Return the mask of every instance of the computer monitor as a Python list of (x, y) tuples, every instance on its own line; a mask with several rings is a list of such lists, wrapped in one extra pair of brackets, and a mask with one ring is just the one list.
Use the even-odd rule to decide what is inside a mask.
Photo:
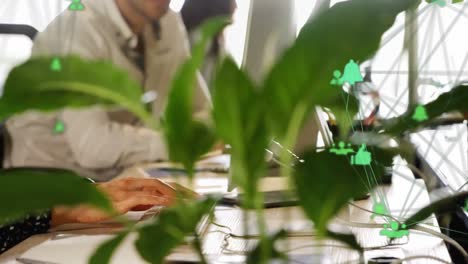
[[(284, 50), (294, 42), (297, 32), (297, 28), (294, 11), (294, 1), (276, 0), (251, 0), (243, 63), (243, 68), (255, 82), (260, 83), (268, 71), (271, 64), (280, 57)], [(286, 150), (276, 142), (272, 141), (268, 150), (266, 150), (266, 157), (268, 152), (272, 158), (276, 159), (280, 156), (282, 151), (289, 151), (295, 160), (300, 159), (298, 154), (310, 146), (316, 146), (318, 141), (323, 144), (330, 145), (332, 141), (331, 133), (322, 110), (318, 108), (311, 113), (304, 126), (300, 134), (296, 145), (293, 150)], [(316, 6), (313, 12), (317, 12), (330, 1), (321, 0), (316, 2)], [(234, 185), (230, 175), (229, 180), (228, 192), (232, 190), (237, 186)]]

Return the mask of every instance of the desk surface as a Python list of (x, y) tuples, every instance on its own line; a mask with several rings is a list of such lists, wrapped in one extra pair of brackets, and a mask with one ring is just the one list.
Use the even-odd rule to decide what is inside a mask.
[[(268, 229), (272, 231), (287, 228), (293, 229), (295, 234), (283, 248), (293, 255), (298, 259), (297, 263), (358, 263), (358, 254), (333, 241), (319, 241), (314, 238), (313, 227), (304, 217), (299, 207), (269, 209), (265, 211)], [(104, 229), (86, 230), (72, 233), (77, 235), (51, 240), (56, 234), (48, 234), (32, 237), (9, 251), (0, 257), (0, 263), (16, 263), (15, 258), (20, 257), (48, 261), (59, 264), (77, 264), (86, 263), (87, 258), (91, 255), (96, 246), (111, 237), (112, 229)], [(204, 249), (211, 263), (244, 263), (242, 253), (254, 246), (255, 239), (246, 240), (233, 238), (228, 233), (243, 235), (242, 214), (239, 209), (219, 206), (215, 212), (215, 222), (229, 228), (211, 225), (204, 235)], [(415, 180), (411, 172), (400, 160), (394, 168), (393, 185), (386, 187), (380, 187), (378, 193), (387, 197), (391, 214), (396, 217), (409, 217), (411, 213), (429, 203), (429, 197), (424, 184), (421, 180)], [(410, 231), (410, 236), (394, 241), (403, 245), (365, 251), (366, 260), (373, 257), (390, 256), (401, 258), (418, 255), (426, 255), (435, 256), (450, 262), (450, 257), (444, 243), (441, 239), (416, 231)], [(384, 219), (379, 218), (371, 219), (371, 214), (354, 206), (347, 206), (338, 215), (333, 222), (333, 227), (351, 230), (357, 237), (362, 246), (366, 248), (388, 246), (388, 238), (379, 235), (380, 228), (368, 228), (356, 227), (361, 223), (385, 223)], [(197, 189), (203, 192), (217, 192), (226, 190), (227, 182), (226, 175), (204, 173), (196, 178)], [(138, 255), (133, 246), (134, 237), (129, 237), (118, 250), (114, 256), (112, 263), (145, 263)], [(286, 183), (283, 178), (265, 178), (262, 183), (261, 190), (268, 191), (283, 189)], [(196, 255), (186, 247), (182, 246), (174, 251), (170, 259), (197, 260)], [(425, 221), (424, 226), (440, 232), (435, 216)], [(369, 199), (355, 202), (358, 206), (371, 210), (373, 202)], [(138, 174), (144, 178), (145, 172), (140, 168), (126, 173), (134, 176)], [(407, 263), (439, 263), (436, 261), (425, 259), (418, 259)], [(253, 223), (249, 234), (256, 234)], [(249, 221), (256, 221), (251, 216)]]

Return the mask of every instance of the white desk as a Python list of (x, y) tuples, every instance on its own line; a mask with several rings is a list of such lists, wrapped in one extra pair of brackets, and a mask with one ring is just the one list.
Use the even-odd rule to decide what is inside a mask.
[[(290, 238), (288, 245), (283, 245), (296, 257), (303, 257), (298, 263), (357, 263), (358, 254), (343, 247), (339, 243), (332, 241), (318, 241), (314, 240), (312, 228), (305, 219), (299, 207), (291, 207), (265, 210), (267, 224), (270, 231), (291, 227), (302, 230), (301, 235)], [(49, 234), (32, 237), (3, 255), (0, 259), (0, 263), (16, 263), (15, 257), (20, 256), (27, 258), (39, 259), (62, 264), (83, 264), (92, 253), (94, 248), (112, 235), (98, 235), (110, 231), (101, 229), (81, 232), (89, 235), (75, 236), (49, 241), (53, 235)], [(229, 226), (229, 230), (212, 225), (204, 236), (204, 249), (211, 263), (243, 263), (242, 252), (251, 248), (256, 240), (245, 240), (226, 237), (226, 233), (242, 234), (242, 215), (240, 210), (234, 208), (218, 207), (215, 213), (215, 221), (219, 224)], [(396, 165), (392, 186), (386, 187), (380, 189), (387, 198), (392, 215), (397, 217), (405, 206), (409, 210), (405, 217), (410, 216), (412, 212), (429, 203), (429, 196), (422, 181), (414, 179), (411, 172), (404, 165)], [(365, 251), (365, 260), (378, 256), (391, 256), (402, 258), (417, 255), (430, 255), (450, 261), (449, 255), (446, 247), (441, 239), (416, 231), (410, 231), (410, 235), (396, 242), (408, 242), (403, 245), (382, 249)], [(352, 206), (348, 206), (342, 210), (333, 222), (338, 226), (346, 227), (349, 222), (360, 223), (384, 223), (383, 219), (370, 219), (371, 214)], [(379, 235), (380, 229), (351, 227), (353, 232), (364, 247), (374, 247), (386, 245), (387, 238)], [(112, 263), (130, 263), (134, 264), (145, 263), (138, 255), (133, 246), (134, 237), (129, 237), (118, 250), (113, 259)], [(204, 174), (199, 177), (197, 181), (199, 190), (203, 191), (227, 188), (226, 175)], [(266, 178), (261, 187), (264, 191), (281, 189), (285, 185), (285, 181), (280, 178)], [(197, 258), (185, 245), (174, 251), (171, 258), (181, 258), (187, 260)], [(370, 209), (373, 203), (369, 200), (354, 202), (359, 206)], [(427, 226), (439, 231), (437, 222), (435, 218), (431, 218), (426, 222), (434, 226)], [(425, 259), (419, 259), (407, 263), (438, 263), (437, 261)], [(130, 173), (134, 175), (142, 171), (135, 170)], [(405, 204), (405, 198), (409, 195), (411, 199)]]

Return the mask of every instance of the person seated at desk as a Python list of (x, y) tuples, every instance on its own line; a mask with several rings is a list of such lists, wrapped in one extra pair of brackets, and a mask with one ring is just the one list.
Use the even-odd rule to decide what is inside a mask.
[[(69, 223), (96, 223), (108, 219), (109, 216), (98, 210), (85, 206), (81, 206), (76, 208), (57, 207), (43, 214), (37, 214), (27, 217), (23, 220), (7, 226), (0, 226), (0, 254), (6, 251), (29, 237), (37, 234), (46, 233), (50, 228)], [(123, 214), (140, 206), (166, 206), (170, 205), (174, 202), (175, 192), (173, 188), (166, 184), (156, 179), (146, 179), (126, 178), (111, 181), (106, 183), (98, 183), (97, 186), (100, 190), (107, 194), (112, 203), (114, 208), (118, 213)]]
[[(84, 10), (78, 11), (66, 10), (59, 16), (35, 39), (32, 52), (33, 56), (64, 56), (72, 54), (91, 60), (106, 60), (127, 71), (129, 75), (139, 81), (147, 92), (153, 91), (156, 98), (151, 104), (152, 112), (156, 119), (161, 117), (170, 87), (171, 82), (179, 66), (190, 56), (189, 45), (186, 32), (179, 15), (169, 9), (170, 0), (81, 0)], [(81, 175), (100, 181), (110, 180), (125, 168), (140, 163), (166, 160), (168, 156), (161, 134), (142, 127), (138, 119), (128, 112), (120, 109), (108, 111), (99, 106), (86, 109), (68, 109), (53, 113), (27, 112), (9, 119), (6, 123), (7, 136), (4, 163), (4, 167), (38, 167), (71, 169)], [(201, 113), (208, 107), (209, 92), (199, 74), (195, 95), (194, 112)], [(55, 129), (58, 125), (62, 129)]]

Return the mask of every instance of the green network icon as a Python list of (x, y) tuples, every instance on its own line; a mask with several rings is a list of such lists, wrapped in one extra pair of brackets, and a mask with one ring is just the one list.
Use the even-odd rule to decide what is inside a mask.
[(372, 156), (370, 152), (368, 150), (367, 152), (366, 144), (362, 144), (355, 156), (351, 156), (351, 164), (354, 165), (359, 165), (363, 166), (370, 165), (372, 161)]
[(344, 73), (342, 76), (341, 71), (337, 70), (336, 69), (333, 73), (334, 78), (330, 81), (330, 84), (336, 86), (341, 86), (345, 84), (343, 83), (349, 83), (347, 84), (353, 85), (357, 82), (361, 82), (363, 81), (363, 77), (360, 71), (359, 66), (354, 60), (350, 60), (346, 66), (345, 65)]
[(51, 63), (50, 68), (53, 71), (58, 72), (62, 70), (62, 67), (61, 62), (59, 58), (54, 58)]
[(60, 120), (56, 120), (55, 124), (54, 125), (53, 132), (56, 134), (63, 134), (65, 131), (65, 124)]
[(426, 0), (427, 3), (431, 4), (435, 4), (441, 7), (445, 7), (446, 5), (446, 0)]
[(373, 212), (375, 212), (371, 215), (371, 219), (375, 218), (377, 216), (388, 215), (388, 211), (384, 203), (378, 202), (376, 203), (374, 203), (373, 208)]
[(333, 144), (331, 149), (329, 151), (330, 153), (334, 153), (337, 155), (346, 155), (350, 153), (354, 153), (355, 151), (351, 148), (351, 144), (347, 144), (347, 148), (346, 145), (343, 141), (340, 141), (338, 145), (340, 147), (338, 148), (337, 149), (335, 144)]
[(83, 11), (85, 8), (81, 1), (82, 0), (72, 0), (72, 2), (68, 8), (71, 11)]
[(422, 122), (428, 120), (429, 118), (426, 109), (423, 105), (418, 105), (415, 110), (412, 116), (412, 119), (418, 122)]
[(386, 223), (384, 226), (384, 229), (381, 230), (379, 234), (382, 236), (385, 236), (392, 239), (397, 238), (401, 238), (409, 235), (409, 230), (406, 229), (406, 225), (404, 224), (401, 225), (401, 229), (400, 227), (400, 223), (396, 222), (397, 221), (392, 221), (389, 227)]
[(330, 81), (330, 84), (333, 85), (338, 86), (342, 86), (344, 84), (341, 78), (341, 71), (337, 70), (336, 69), (333, 73), (334, 78)]
[[(445, 7), (447, 5), (447, 1), (445, 0), (426, 0), (427, 3), (431, 4), (435, 4), (441, 7)], [(465, 1), (463, 0), (452, 0), (451, 3), (454, 4), (461, 3)]]

